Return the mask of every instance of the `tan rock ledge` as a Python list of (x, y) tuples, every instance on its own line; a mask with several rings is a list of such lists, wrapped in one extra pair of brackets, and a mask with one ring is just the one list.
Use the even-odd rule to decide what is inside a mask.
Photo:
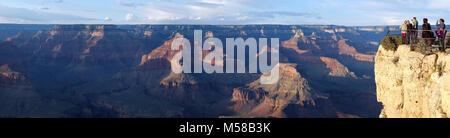
[(377, 89), (377, 100), (383, 104), (383, 109), (380, 115), (383, 118), (448, 118), (450, 113), (450, 57), (447, 53), (441, 52), (429, 55), (424, 55), (418, 52), (410, 51), (410, 50), (408, 45), (402, 45), (395, 51), (389, 51), (380, 46), (375, 59), (375, 78)]

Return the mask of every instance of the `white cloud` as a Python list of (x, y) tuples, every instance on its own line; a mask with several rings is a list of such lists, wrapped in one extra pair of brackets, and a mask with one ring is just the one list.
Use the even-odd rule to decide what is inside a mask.
[(248, 20), (250, 18), (247, 16), (241, 16), (237, 17), (237, 20), (241, 21), (244, 20)]
[[(58, 0), (40, 0), (40, 3), (27, 3), (13, 4), (5, 6), (0, 6), (0, 22), (35, 23), (84, 23), (88, 24), (95, 23), (103, 23), (106, 21), (112, 21), (109, 23), (130, 23), (171, 24), (262, 24), (270, 23), (277, 24), (328, 24), (351, 25), (375, 25), (398, 24), (415, 16), (420, 19), (426, 17), (432, 22), (440, 18), (450, 18), (447, 13), (450, 11), (450, 0), (336, 0), (304, 1), (289, 1), (285, 0), (281, 1), (269, 0), (153, 0), (149, 1), (139, 0), (123, 0), (107, 1), (115, 5), (102, 8), (94, 8), (105, 6), (106, 1), (89, 3)], [(23, 6), (28, 8), (14, 8), (10, 6)]]
[(109, 17), (105, 17), (104, 20), (105, 21), (111, 21), (113, 20)]
[(125, 17), (126, 21), (131, 21), (135, 19), (135, 18), (134, 14), (128, 13)]
[(349, 9), (359, 16), (358, 18), (368, 18), (373, 23), (363, 23), (372, 25), (376, 24), (381, 25), (395, 25), (402, 24), (404, 20), (409, 20), (413, 17), (419, 18), (419, 23), (421, 23), (421, 18), (427, 18), (431, 20), (437, 20), (438, 18), (442, 18), (442, 16), (447, 16), (444, 11), (447, 11), (450, 6), (450, 1), (446, 0), (379, 0), (375, 1), (359, 1), (347, 6), (343, 5), (339, 8), (345, 9)]
[(83, 17), (72, 15), (56, 13), (51, 12), (47, 12), (44, 10), (37, 10), (39, 9), (34, 10), (22, 8), (17, 8), (0, 5), (0, 22), (3, 23), (43, 23), (47, 24), (58, 23), (64, 23), (68, 22), (75, 23), (81, 23), (89, 21), (98, 21), (97, 19), (87, 18), (88, 17)]
[[(320, 18), (317, 13), (305, 12), (277, 11), (270, 11), (265, 7), (260, 6), (261, 1), (247, 0), (184, 0), (181, 2), (174, 2), (166, 0), (162, 0), (158, 2), (154, 2), (143, 4), (132, 3), (129, 1), (125, 1), (121, 0), (121, 5), (133, 9), (136, 13), (134, 16), (142, 17), (144, 23), (165, 23), (202, 24), (234, 24), (257, 23), (263, 23), (266, 21), (273, 21), (274, 18), (281, 17), (310, 18)], [(133, 5), (140, 5), (139, 7)]]

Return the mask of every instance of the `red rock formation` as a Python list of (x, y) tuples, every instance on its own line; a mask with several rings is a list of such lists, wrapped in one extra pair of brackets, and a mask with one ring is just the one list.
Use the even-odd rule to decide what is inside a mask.
[(140, 65), (142, 66), (143, 65), (149, 61), (153, 59), (165, 59), (170, 62), (170, 61), (175, 54), (179, 52), (182, 48), (181, 46), (180, 50), (171, 50), (171, 46), (173, 41), (178, 38), (184, 38), (184, 36), (178, 33), (170, 40), (166, 41), (165, 41), (163, 45), (155, 49), (150, 53), (146, 55), (143, 55), (141, 61)]
[(354, 57), (356, 59), (361, 61), (374, 62), (375, 55), (370, 55), (358, 53), (354, 47), (350, 46), (345, 42), (348, 40), (343, 39), (345, 40), (339, 40), (338, 45), (339, 50), (339, 54), (344, 55), (348, 55)]
[(325, 57), (320, 57), (321, 60), (325, 63), (327, 68), (331, 70), (329, 74), (330, 76), (339, 77), (347, 77), (358, 78), (354, 73), (349, 71), (348, 68), (343, 65), (338, 61), (336, 59)]
[(290, 39), (286, 41), (282, 41), (281, 44), (282, 47), (294, 50), (297, 54), (303, 54), (309, 52), (308, 50), (302, 50), (298, 48), (298, 43), (301, 39), (303, 43), (304, 42), (307, 41), (305, 37), (304, 36), (303, 32), (300, 30), (293, 30), (294, 33), (295, 31), (295, 35)]
[(5, 65), (0, 66), (0, 86), (3, 87), (10, 87), (10, 85), (19, 84), (25, 84), (26, 82), (26, 78), (21, 73), (17, 72), (14, 71), (10, 69), (8, 64), (3, 64)]
[[(280, 80), (275, 84), (266, 85), (260, 84), (258, 79), (245, 87), (233, 89), (234, 91), (232, 99), (233, 105), (228, 108), (236, 112), (238, 117), (295, 117), (333, 116), (335, 115), (333, 113), (329, 114), (307, 114), (297, 113), (299, 111), (304, 110), (310, 112), (315, 112), (316, 109), (309, 108), (308, 106), (313, 106), (314, 108), (334, 111), (333, 107), (328, 106), (329, 102), (325, 97), (313, 91), (310, 87), (307, 80), (300, 75), (295, 68), (295, 65), (287, 64), (280, 64)], [(292, 106), (293, 104), (295, 108), (288, 108), (288, 106)]]

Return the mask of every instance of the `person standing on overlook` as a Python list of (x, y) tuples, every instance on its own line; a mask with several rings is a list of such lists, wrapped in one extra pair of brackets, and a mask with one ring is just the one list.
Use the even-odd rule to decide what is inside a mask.
[(402, 44), (406, 44), (407, 40), (407, 25), (408, 21), (404, 21), (404, 22), (400, 27), (402, 38)]
[(444, 19), (441, 19), (436, 22), (436, 27), (437, 25), (438, 29), (436, 32), (437, 36), (439, 40), (439, 43), (441, 46), (440, 50), (443, 51), (445, 51), (445, 44), (444, 46), (446, 32), (445, 29), (446, 27)]
[(412, 30), (412, 34), (413, 32), (412, 37), (412, 42), (410, 43), (415, 44), (417, 43), (418, 31), (418, 26), (419, 24), (416, 17), (413, 17), (412, 22), (413, 27)]
[(422, 32), (422, 38), (426, 41), (424, 42), (428, 45), (431, 45), (432, 43), (432, 41), (434, 37), (434, 34), (429, 30), (432, 30), (430, 23), (428, 23), (428, 19), (426, 18), (423, 19)]
[(413, 36), (413, 26), (408, 19), (407, 24), (407, 44), (411, 44), (412, 41), (411, 40)]

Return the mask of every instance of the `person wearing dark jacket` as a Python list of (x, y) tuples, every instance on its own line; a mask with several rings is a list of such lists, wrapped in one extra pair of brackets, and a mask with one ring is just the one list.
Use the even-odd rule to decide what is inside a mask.
[(411, 41), (414, 34), (413, 27), (413, 26), (408, 20), (407, 29), (407, 44), (411, 44)]
[(428, 19), (426, 18), (423, 19), (422, 31), (423, 29), (422, 34), (422, 38), (426, 41), (424, 42), (428, 45), (431, 45), (434, 38), (434, 34), (431, 31), (432, 28), (431, 27), (430, 23), (428, 23)]

